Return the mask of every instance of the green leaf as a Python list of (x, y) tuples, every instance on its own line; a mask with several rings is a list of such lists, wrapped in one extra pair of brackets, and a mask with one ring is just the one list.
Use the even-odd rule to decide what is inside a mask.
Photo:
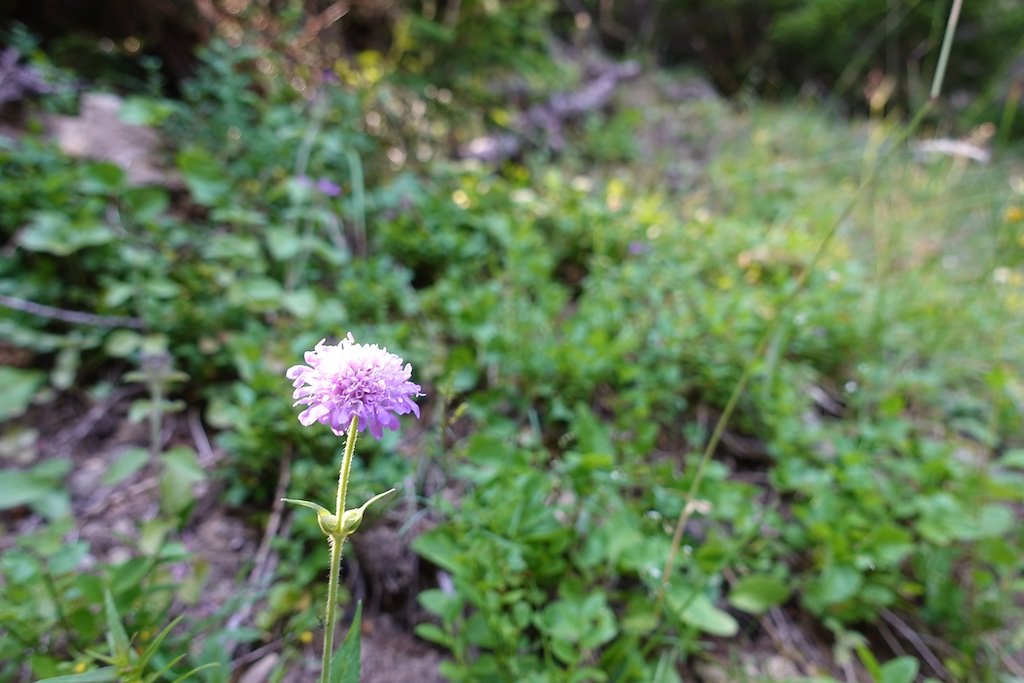
[(993, 503), (982, 506), (977, 512), (976, 516), (972, 515), (975, 529), (969, 540), (1000, 537), (1010, 531), (1015, 523), (1014, 513), (1008, 506)]
[(805, 598), (813, 610), (820, 611), (823, 607), (847, 600), (857, 594), (863, 583), (863, 576), (855, 568), (847, 566), (828, 566), (821, 575), (810, 582), (804, 590)]
[(332, 663), (332, 683), (360, 683), (361, 624), (362, 602), (359, 600), (350, 627), (340, 649), (334, 656)]
[(125, 179), (125, 173), (118, 165), (108, 162), (94, 162), (81, 167), (81, 179), (79, 184), (82, 191), (89, 194), (95, 194), (108, 195), (116, 193), (123, 186)]
[(912, 683), (916, 679), (919, 667), (918, 661), (914, 657), (905, 656), (891, 660), (882, 666), (878, 683)]
[(63, 458), (45, 461), (31, 470), (0, 470), (0, 510), (13, 508), (31, 504), (44, 503), (50, 498), (65, 495), (62, 484), (64, 476), (70, 471), (71, 463)]
[(130, 218), (139, 222), (150, 222), (166, 212), (170, 204), (170, 199), (167, 191), (161, 188), (149, 186), (132, 188), (126, 191), (121, 195), (121, 199), (129, 213)]
[(29, 407), (36, 393), (47, 377), (42, 371), (0, 366), (0, 386), (3, 390), (0, 394), (0, 422), (22, 415)]
[(245, 281), (246, 299), (251, 302), (257, 303), (278, 304), (282, 295), (283, 289), (278, 281), (271, 278), (252, 278)]
[(62, 391), (71, 387), (77, 375), (78, 368), (80, 364), (81, 356), (79, 349), (74, 347), (68, 347), (63, 349), (58, 353), (54, 367), (50, 375), (50, 381), (52, 386), (56, 389)]
[(1009, 449), (997, 460), (998, 464), (1007, 467), (1011, 467), (1020, 469), (1024, 469), (1024, 448)]
[(104, 351), (109, 355), (115, 358), (125, 358), (136, 352), (142, 345), (143, 337), (139, 333), (129, 330), (115, 330), (108, 335), (104, 345)]
[(227, 196), (231, 189), (231, 185), (226, 176), (226, 172), (216, 160), (206, 152), (200, 149), (192, 148), (181, 152), (177, 158), (177, 164), (195, 201), (201, 205), (212, 206)]
[(421, 605), (428, 611), (446, 621), (450, 621), (454, 619), (462, 608), (463, 602), (462, 596), (456, 592), (449, 593), (438, 589), (429, 589), (420, 592), (417, 598)]
[(667, 599), (668, 605), (684, 623), (710, 634), (725, 637), (735, 636), (739, 629), (738, 622), (727, 612), (716, 607), (711, 600), (704, 593), (695, 593), (687, 586), (674, 589), (670, 589)]
[(176, 447), (163, 455), (164, 469), (159, 482), (162, 506), (167, 513), (173, 515), (181, 514), (194, 500), (192, 490), (194, 485), (205, 480), (206, 474), (199, 465), (194, 451), (187, 447)]
[(115, 667), (105, 667), (93, 671), (48, 678), (37, 681), (37, 683), (109, 683), (119, 680), (119, 676)]
[(146, 556), (156, 556), (164, 548), (168, 533), (177, 526), (175, 521), (158, 516), (143, 523), (139, 530), (137, 543), (139, 551)]
[(452, 638), (438, 626), (432, 623), (423, 623), (415, 626), (415, 634), (419, 637), (430, 642), (446, 647), (451, 647), (453, 643)]
[(868, 552), (878, 567), (897, 567), (909, 553), (913, 551), (913, 538), (909, 532), (892, 524), (884, 524), (875, 528), (870, 534), (867, 540)]
[(122, 102), (118, 114), (121, 121), (128, 124), (142, 126), (157, 126), (174, 111), (174, 107), (170, 102), (141, 96), (132, 96), (127, 98)]
[(733, 587), (729, 596), (730, 603), (738, 609), (755, 614), (760, 614), (777, 605), (784, 603), (790, 594), (790, 590), (783, 581), (773, 576), (765, 575), (752, 575), (741, 578)]
[(107, 631), (108, 643), (111, 655), (116, 659), (129, 657), (130, 642), (112, 595), (109, 589), (104, 590), (104, 608), (107, 625)]
[(48, 253), (58, 256), (67, 256), (87, 247), (103, 245), (114, 240), (114, 235), (108, 226), (93, 220), (74, 222), (63, 213), (39, 211), (35, 214), (20, 236), (20, 243), (26, 250)]
[(197, 667), (187, 672), (181, 676), (175, 679), (171, 683), (182, 683), (193, 679), (195, 674), (201, 671), (214, 668), (218, 668), (222, 665), (216, 662), (212, 662)]
[(280, 261), (285, 261), (293, 258), (299, 254), (303, 248), (305, 242), (294, 227), (280, 227), (276, 228), (269, 228), (266, 232), (268, 250), (274, 259)]
[(184, 617), (180, 616), (174, 619), (166, 626), (161, 631), (150, 643), (145, 650), (140, 656), (138, 663), (140, 669), (144, 668), (158, 651), (162, 643), (174, 628)]
[(126, 479), (144, 466), (149, 460), (149, 453), (146, 449), (138, 447), (132, 447), (123, 452), (108, 468), (103, 477), (102, 483), (107, 486), (113, 486)]
[(309, 318), (317, 310), (317, 296), (311, 289), (301, 289), (295, 291), (286, 293), (282, 296), (281, 301), (286, 310), (298, 318)]
[(412, 546), (415, 551), (434, 564), (455, 574), (459, 566), (457, 558), (461, 552), (454, 542), (440, 531), (434, 531), (418, 536), (413, 542)]

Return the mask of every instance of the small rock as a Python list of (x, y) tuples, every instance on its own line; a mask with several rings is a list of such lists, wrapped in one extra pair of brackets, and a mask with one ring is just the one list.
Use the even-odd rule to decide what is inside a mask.
[(700, 680), (704, 683), (732, 683), (734, 679), (721, 665), (711, 662), (698, 662), (694, 668)]
[(157, 131), (147, 127), (125, 123), (119, 117), (122, 101), (118, 96), (101, 93), (87, 93), (82, 96), (79, 117), (53, 116), (48, 119), (48, 125), (52, 136), (62, 151), (70, 156), (112, 162), (124, 170), (130, 185), (168, 184), (167, 174), (160, 168), (159, 155), (161, 140)]
[(272, 673), (278, 662), (279, 654), (273, 653), (264, 657), (258, 661), (252, 666), (238, 679), (238, 683), (267, 683)]

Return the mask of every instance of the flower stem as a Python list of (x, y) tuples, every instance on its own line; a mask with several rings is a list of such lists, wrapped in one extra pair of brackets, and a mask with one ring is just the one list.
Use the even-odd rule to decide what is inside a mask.
[(322, 664), (321, 683), (331, 683), (331, 670), (333, 651), (336, 608), (343, 539), (332, 536), (329, 538), (330, 550), (330, 565), (328, 591), (325, 621), (324, 644)]
[[(330, 564), (328, 591), (325, 620), (324, 646), (320, 683), (331, 683), (331, 669), (334, 646), (334, 635), (340, 566), (344, 542), (347, 537), (339, 530), (329, 535), (330, 553)], [(357, 436), (358, 426), (358, 417), (354, 415), (347, 431), (347, 439), (339, 475), (336, 503), (336, 518), (340, 526), (344, 515), (348, 484)]]
[(349, 479), (353, 457), (357, 436), (359, 417), (353, 416), (347, 431), (347, 439), (342, 464), (339, 473), (339, 481), (337, 493), (336, 512), (339, 522), (343, 517), (344, 513)]

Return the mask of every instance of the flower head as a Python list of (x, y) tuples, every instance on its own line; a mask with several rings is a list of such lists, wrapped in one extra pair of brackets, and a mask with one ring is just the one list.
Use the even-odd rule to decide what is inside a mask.
[(412, 365), (403, 363), (402, 358), (376, 345), (356, 344), (351, 333), (337, 345), (326, 345), (324, 339), (304, 355), (306, 365), (292, 366), (285, 375), (293, 381), (295, 405), (308, 406), (299, 415), (299, 422), (306, 427), (316, 422), (328, 425), (339, 436), (344, 434), (354, 415), (359, 417), (358, 431), (369, 430), (377, 439), (382, 436), (384, 427), (395, 431), (399, 425), (397, 415), (412, 413), (419, 417), (419, 408), (413, 399), (420, 395), (420, 386), (410, 381)]
[(342, 190), (341, 186), (327, 178), (320, 178), (316, 184), (316, 188), (323, 194), (329, 197), (337, 197), (341, 195)]

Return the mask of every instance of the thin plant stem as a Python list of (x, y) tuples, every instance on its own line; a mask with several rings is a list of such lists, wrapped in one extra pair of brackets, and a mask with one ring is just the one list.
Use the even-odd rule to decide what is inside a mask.
[(339, 523), (340, 523), (344, 514), (349, 480), (355, 446), (357, 438), (358, 424), (359, 419), (357, 415), (352, 418), (347, 431), (347, 439), (342, 463), (339, 473), (339, 480), (336, 503), (336, 513)]
[(343, 540), (332, 535), (328, 537), (330, 548), (330, 564), (327, 603), (325, 616), (324, 645), (320, 683), (331, 683), (331, 674), (334, 636), (336, 617), (336, 608)]
[(659, 619), (667, 588), (676, 563), (684, 531), (696, 507), (695, 501), (708, 465), (724, 433), (725, 427), (731, 417), (759, 359), (784, 318), (784, 313), (800, 295), (832, 240), (859, 202), (861, 197), (874, 183), (881, 169), (892, 153), (897, 149), (915, 132), (931, 109), (941, 90), (950, 51), (963, 0), (954, 0), (951, 10), (932, 86), (930, 98), (898, 135), (891, 145), (876, 160), (869, 172), (825, 235), (807, 266), (801, 273), (790, 292), (781, 303), (774, 317), (760, 338), (749, 363), (745, 366), (740, 378), (731, 395), (699, 460), (696, 472), (686, 495), (686, 501), (677, 519), (667, 559), (663, 569), (655, 606), (655, 613)]
[(888, 157), (916, 130), (932, 107), (929, 101), (878, 159), (823, 238), (811, 259), (784, 300), (780, 304), (774, 317), (760, 338), (751, 357), (730, 397), (700, 458), (695, 475), (686, 494), (686, 501), (676, 523), (668, 555), (661, 577), (661, 581), (656, 600), (655, 613), (659, 615), (670, 578), (675, 566), (684, 530), (696, 507), (695, 501), (708, 465), (724, 433), (725, 428), (735, 409), (752, 375), (757, 362), (764, 352), (784, 317), (785, 312), (801, 294), (817, 265), (840, 228), (850, 216), (862, 196), (873, 184)]
[(943, 40), (930, 94), (931, 99), (936, 99), (940, 94), (942, 87), (955, 32), (957, 26), (962, 5), (962, 0), (953, 0)]
[(336, 502), (336, 518), (339, 528), (328, 536), (330, 548), (330, 562), (328, 592), (325, 618), (324, 645), (320, 683), (330, 683), (332, 659), (334, 648), (334, 636), (336, 617), (336, 609), (340, 568), (344, 542), (346, 538), (340, 527), (344, 515), (348, 484), (357, 436), (358, 426), (358, 416), (353, 416), (347, 431), (347, 438), (341, 467), (339, 471), (339, 479)]
[(163, 387), (159, 378), (150, 378), (150, 396), (151, 404), (149, 413), (150, 441), (150, 453), (152, 458), (156, 458), (159, 454), (161, 449), (162, 418), (163, 406)]

